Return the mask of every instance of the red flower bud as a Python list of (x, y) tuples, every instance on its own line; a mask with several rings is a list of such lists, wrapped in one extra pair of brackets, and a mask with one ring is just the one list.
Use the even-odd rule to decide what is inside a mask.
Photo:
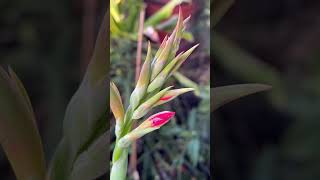
[(168, 111), (164, 111), (159, 113), (158, 113), (154, 115), (149, 118), (149, 121), (151, 121), (151, 126), (154, 127), (160, 127), (168, 122), (175, 114), (175, 112)]

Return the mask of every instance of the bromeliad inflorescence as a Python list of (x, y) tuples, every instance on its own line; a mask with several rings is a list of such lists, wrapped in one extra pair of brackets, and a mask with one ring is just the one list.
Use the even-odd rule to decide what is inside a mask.
[(183, 19), (180, 11), (176, 27), (173, 32), (169, 37), (165, 37), (154, 57), (152, 58), (151, 46), (149, 42), (148, 45), (147, 56), (141, 70), (140, 75), (135, 88), (130, 97), (130, 104), (125, 112), (122, 102), (120, 94), (115, 84), (111, 82), (110, 85), (110, 106), (116, 120), (116, 125), (115, 129), (116, 139), (112, 160), (112, 167), (110, 177), (111, 180), (122, 180), (126, 179), (128, 150), (130, 144), (139, 138), (159, 128), (168, 122), (175, 114), (175, 112), (167, 111), (160, 112), (151, 116), (144, 121), (136, 128), (132, 130), (132, 124), (137, 120), (142, 118), (155, 107), (170, 101), (182, 94), (193, 90), (192, 88), (172, 89), (172, 86), (167, 87), (163, 87), (168, 79), (182, 64), (195, 49), (198, 45), (194, 46), (185, 52), (176, 55), (185, 26), (190, 18)]

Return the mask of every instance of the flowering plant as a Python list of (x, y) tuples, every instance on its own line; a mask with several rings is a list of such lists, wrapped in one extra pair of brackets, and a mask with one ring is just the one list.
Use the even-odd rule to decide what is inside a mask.
[(132, 126), (135, 121), (142, 118), (155, 107), (170, 101), (182, 94), (193, 90), (193, 88), (172, 89), (172, 86), (163, 88), (167, 80), (182, 64), (195, 49), (199, 45), (197, 44), (185, 52), (180, 53), (176, 55), (178, 50), (183, 31), (185, 30), (185, 25), (190, 18), (183, 20), (181, 12), (179, 12), (178, 20), (175, 28), (170, 36), (165, 38), (159, 48), (154, 57), (152, 58), (151, 46), (148, 42), (148, 49), (146, 58), (143, 65), (135, 88), (130, 97), (130, 103), (125, 112), (120, 94), (115, 84), (111, 82), (110, 85), (110, 106), (116, 120), (115, 135), (116, 133), (116, 144), (113, 152), (112, 163), (112, 167), (110, 175), (110, 180), (119, 180), (126, 179), (128, 150), (130, 144), (139, 138), (153, 131), (158, 129), (169, 121), (175, 114), (175, 112), (167, 111), (160, 112), (151, 116), (144, 121), (136, 128), (132, 130)]

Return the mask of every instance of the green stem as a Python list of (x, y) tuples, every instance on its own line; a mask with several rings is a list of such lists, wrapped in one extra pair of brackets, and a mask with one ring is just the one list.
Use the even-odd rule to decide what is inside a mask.
[(113, 163), (110, 175), (110, 180), (126, 180), (127, 169), (128, 163), (128, 148), (124, 148), (126, 149), (121, 149), (122, 151), (119, 159), (117, 160)]
[(126, 113), (124, 118), (124, 122), (121, 127), (120, 135), (117, 138), (115, 147), (113, 152), (112, 165), (111, 171), (110, 174), (110, 180), (126, 180), (126, 177), (128, 165), (128, 149), (130, 148), (122, 148), (118, 146), (118, 142), (120, 138), (127, 134), (130, 130), (132, 125), (132, 117), (133, 111), (131, 107), (129, 106)]

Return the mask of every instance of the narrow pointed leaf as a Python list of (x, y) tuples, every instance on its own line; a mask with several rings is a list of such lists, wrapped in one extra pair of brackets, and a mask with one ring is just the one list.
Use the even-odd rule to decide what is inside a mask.
[(109, 131), (107, 131), (96, 140), (87, 150), (80, 154), (76, 161), (74, 163), (72, 171), (70, 177), (71, 180), (82, 180), (95, 179), (101, 176), (106, 173), (109, 169), (109, 157), (108, 153), (109, 149)]
[(213, 11), (212, 16), (213, 28), (216, 25), (225, 14), (232, 5), (233, 5), (234, 1), (235, 0), (215, 0), (210, 3), (212, 3), (211, 6), (213, 6)]
[(189, 2), (189, 0), (172, 0), (164, 6), (158, 11), (146, 20), (145, 25), (146, 27), (151, 26), (155, 26), (161, 22), (163, 20), (169, 17), (172, 13), (174, 8), (178, 5), (184, 2)]
[(27, 179), (40, 180), (45, 179), (45, 163), (43, 149), (40, 136), (36, 124), (35, 118), (30, 101), (24, 88), (21, 82), (11, 68), (8, 75), (1, 67), (0, 69), (0, 143), (11, 165), (18, 180), (23, 180)]
[(136, 109), (133, 114), (133, 119), (139, 119), (149, 112), (152, 108), (153, 105), (158, 102), (158, 100), (173, 86), (171, 86), (162, 90), (149, 99), (147, 100)]
[(232, 85), (214, 88), (211, 89), (212, 99), (211, 98), (212, 103), (211, 106), (212, 104), (211, 110), (214, 111), (223, 105), (232, 101), (248, 95), (263, 91), (265, 91), (271, 89), (271, 86), (260, 84), (241, 84), (239, 85)]
[[(94, 52), (84, 77), (79, 88), (71, 99), (67, 107), (63, 127), (63, 141), (67, 141), (57, 150), (55, 157), (59, 159), (53, 159), (53, 163), (51, 165), (51, 169), (60, 165), (55, 163), (64, 163), (64, 173), (60, 179), (63, 180), (69, 178), (72, 168), (74, 162), (76, 162), (78, 155), (84, 151), (94, 142), (95, 138), (102, 134), (101, 129), (102, 125), (107, 125), (107, 120), (106, 116), (108, 111), (109, 99), (109, 94), (108, 73), (109, 65), (107, 59), (109, 56), (109, 51), (107, 47), (109, 40), (108, 25), (110, 20), (108, 16), (109, 12), (109, 8), (104, 17), (96, 42)], [(49, 177), (53, 178), (58, 176), (55, 171), (50, 171)], [(68, 152), (68, 158), (60, 158), (64, 152)]]

